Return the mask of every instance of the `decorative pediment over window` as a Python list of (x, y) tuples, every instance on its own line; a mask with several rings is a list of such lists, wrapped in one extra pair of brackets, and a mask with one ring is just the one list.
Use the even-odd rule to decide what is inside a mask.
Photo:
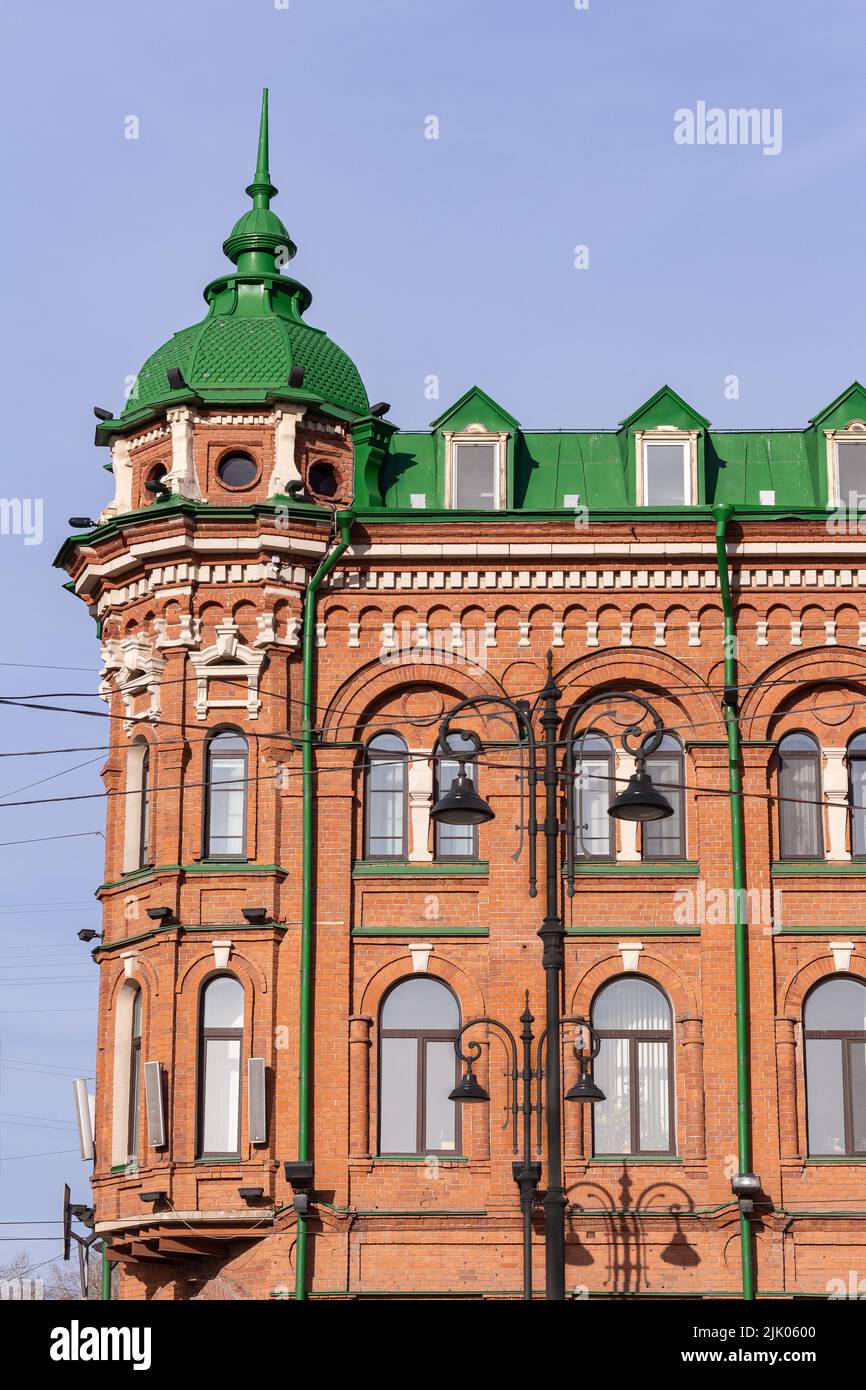
[(113, 683), (121, 695), (125, 713), (124, 727), (129, 734), (136, 724), (144, 720), (156, 722), (161, 718), (161, 686), (165, 662), (148, 639), (141, 633), (122, 639), (113, 639), (104, 644), (102, 678), (99, 689), (102, 696), (107, 700)]
[[(195, 710), (198, 719), (204, 720), (211, 709), (245, 709), (250, 719), (256, 719), (262, 703), (258, 694), (261, 671), (266, 659), (266, 651), (253, 651), (241, 641), (237, 624), (231, 621), (216, 625), (216, 643), (201, 651), (189, 653), (195, 671), (197, 682)], [(223, 692), (232, 685), (238, 689), (238, 697), (227, 695)], [(223, 686), (223, 690), (215, 695), (210, 688), (214, 682)], [(246, 697), (242, 695), (241, 683), (246, 683)]]

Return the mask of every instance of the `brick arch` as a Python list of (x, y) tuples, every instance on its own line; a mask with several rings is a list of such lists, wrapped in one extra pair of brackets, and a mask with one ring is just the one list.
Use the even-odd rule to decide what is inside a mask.
[[(462, 1020), (485, 1013), (484, 995), (476, 980), (448, 958), (437, 954), (436, 949), (429, 957), (427, 976), (438, 979), (451, 987), (459, 1002)], [(380, 1008), (385, 995), (392, 986), (404, 979), (413, 977), (412, 962), (406, 947), (406, 952), (378, 968), (364, 985), (357, 1013), (369, 1017), (374, 1021), (378, 1020)]]
[(624, 971), (621, 956), (618, 951), (587, 967), (573, 989), (569, 1012), (588, 1016), (593, 999), (602, 986), (618, 976), (632, 976), (643, 977), (662, 988), (671, 1002), (675, 1020), (696, 1018), (700, 1016), (696, 995), (691, 985), (681, 972), (659, 956), (647, 953), (646, 948), (641, 953), (639, 971)]
[(773, 718), (786, 712), (792, 695), (802, 695), (804, 686), (811, 680), (818, 682), (838, 681), (842, 685), (861, 684), (866, 695), (866, 651), (841, 645), (833, 647), (811, 647), (786, 655), (766, 668), (744, 696), (741, 714), (742, 727), (747, 737), (767, 737), (767, 731)]
[(155, 997), (159, 997), (159, 978), (157, 970), (139, 954), (136, 961), (136, 967), (131, 980), (126, 976), (121, 961), (116, 962), (120, 967), (111, 984), (108, 993), (108, 1012), (112, 1013), (115, 1007), (120, 990), (125, 983), (136, 983), (142, 988), (146, 987), (146, 992)]
[(411, 686), (431, 688), (447, 692), (453, 702), (479, 695), (495, 695), (501, 692), (494, 678), (455, 652), (447, 667), (429, 662), (402, 661), (399, 657), (394, 661), (370, 660), (359, 667), (332, 696), (323, 718), (323, 733), (325, 738), (347, 737), (358, 738), (366, 716), (386, 696)]
[[(790, 1021), (801, 1022), (805, 996), (815, 984), (832, 976), (858, 976), (866, 985), (866, 958), (852, 954), (848, 970), (841, 972), (837, 969), (832, 954), (828, 953), (797, 966), (788, 978), (780, 991), (780, 1014)], [(844, 937), (845, 928), (839, 928), (840, 939)]]
[[(267, 979), (255, 964), (237, 951), (233, 945), (225, 972), (217, 972), (214, 965), (214, 959), (212, 950), (190, 962), (178, 975), (174, 992), (179, 995), (189, 988), (194, 988), (196, 993), (206, 975), (212, 973), (236, 973), (245, 987), (245, 995), (252, 999), (256, 993), (267, 994)], [(195, 979), (186, 984), (195, 971)]]
[(641, 646), (602, 650), (579, 657), (557, 673), (557, 682), (563, 692), (561, 708), (577, 703), (595, 690), (614, 686), (632, 689), (672, 701), (699, 725), (700, 732), (705, 738), (713, 723), (723, 727), (717, 701), (701, 676), (685, 663), (664, 650)]

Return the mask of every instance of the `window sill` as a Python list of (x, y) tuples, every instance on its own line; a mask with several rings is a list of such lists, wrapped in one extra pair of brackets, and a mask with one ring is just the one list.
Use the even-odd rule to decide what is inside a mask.
[(676, 924), (672, 925), (645, 924), (637, 926), (598, 925), (570, 924), (565, 927), (566, 936), (593, 937), (628, 937), (701, 936), (701, 925)]
[(802, 1160), (803, 1166), (841, 1165), (861, 1165), (866, 1164), (866, 1155), (837, 1156), (829, 1155), (827, 1156), (811, 1156)]
[(396, 860), (358, 860), (353, 863), (352, 878), (399, 876), (397, 877), (439, 877), (444, 876), (487, 877), (489, 873), (489, 865), (487, 861), (473, 860), (460, 861), (452, 860), (415, 862)]
[(180, 865), (182, 871), (188, 874), (233, 873), (259, 875), (276, 873), (284, 877), (288, 876), (289, 870), (282, 866), (275, 864), (262, 864), (245, 859), (231, 860), (203, 859), (194, 863)]
[(476, 938), (489, 938), (489, 928), (485, 926), (438, 926), (433, 923), (425, 926), (362, 926), (352, 927), (351, 934), (352, 938), (418, 938), (425, 939), (429, 937)]
[(468, 1156), (436, 1152), (427, 1154), (415, 1155), (400, 1155), (382, 1154), (372, 1155), (368, 1161), (374, 1165), (394, 1164), (399, 1165), (427, 1165), (434, 1161), (438, 1164), (469, 1164)]
[(775, 877), (796, 876), (866, 876), (866, 860), (838, 861), (816, 860), (795, 860), (783, 861), (779, 860), (771, 864), (771, 875)]
[(700, 869), (698, 861), (682, 860), (602, 861), (576, 862), (574, 866), (575, 876), (603, 876), (618, 877), (641, 876), (663, 876), (698, 877)]
[(623, 1154), (625, 1155), (601, 1156), (590, 1156), (581, 1161), (587, 1167), (595, 1165), (607, 1166), (622, 1165), (653, 1165), (657, 1166), (682, 1165), (684, 1161), (683, 1157), (679, 1155), (639, 1155)]

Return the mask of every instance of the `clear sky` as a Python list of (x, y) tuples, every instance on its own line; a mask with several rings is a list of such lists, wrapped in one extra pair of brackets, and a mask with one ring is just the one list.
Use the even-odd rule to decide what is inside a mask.
[[(98, 655), (93, 623), (50, 566), (71, 515), (97, 514), (110, 494), (104, 452), (92, 449), (93, 404), (120, 410), (125, 381), (170, 334), (202, 317), (202, 286), (226, 267), (220, 244), (248, 202), (242, 190), (253, 174), (260, 87), (270, 86), (271, 175), (281, 192), (274, 205), (300, 248), (291, 270), (315, 295), (307, 321), (324, 328), (355, 358), (372, 399), (393, 402), (392, 418), (405, 428), (423, 426), (475, 382), (529, 427), (612, 427), (666, 381), (719, 427), (798, 427), (866, 369), (863, 345), (866, 178), (865, 8), (851, 0), (731, 0), (715, 5), (686, 0), (574, 0), (291, 0), (154, 0), (146, 4), (9, 0), (3, 8), (0, 175), (6, 206), (2, 221), (3, 499), (43, 504), (42, 536), (0, 533), (3, 610), (0, 692), (53, 694), (48, 702), (93, 711)], [(100, 779), (104, 719), (3, 707), (0, 724), (0, 1221), (56, 1219), (64, 1178), (85, 1201), (88, 1169), (77, 1156), (69, 1076), (93, 1073), (96, 972), (75, 931), (100, 924), (92, 893), (102, 876)], [(677, 143), (675, 111), (764, 109), (768, 139), (759, 144)], [(14, 1227), (0, 1225), (0, 1263), (24, 1245)], [(78, 795), (98, 798), (11, 808), (20, 799)], [(93, 746), (93, 750), (11, 758), (6, 753)], [(59, 1247), (47, 1240), (28, 1246), (36, 1260), (49, 1259)], [(439, 377), (439, 401), (424, 396), (429, 376)]]

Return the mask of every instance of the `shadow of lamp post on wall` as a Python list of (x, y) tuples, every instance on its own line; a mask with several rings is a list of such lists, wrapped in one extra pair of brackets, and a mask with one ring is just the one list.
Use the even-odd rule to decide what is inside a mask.
[[(649, 730), (632, 723), (621, 732), (621, 746), (636, 762), (625, 789), (613, 798), (607, 813), (615, 819), (643, 822), (672, 817), (674, 809), (646, 772), (646, 759), (660, 747), (665, 729), (660, 715), (644, 697), (625, 692), (600, 692), (579, 703), (562, 720), (558, 707), (562, 693), (552, 666), (552, 652), (547, 653), (547, 678), (535, 704), (503, 695), (478, 695), (459, 702), (445, 715), (439, 730), (439, 745), (459, 768), (450, 787), (430, 810), (434, 822), (452, 825), (478, 825), (494, 819), (494, 811), (478, 792), (465, 765), (483, 746), (478, 735), (461, 728), (460, 748), (449, 743), (452, 722), (462, 715), (495, 707), (507, 709), (514, 718), (521, 743), (527, 751), (529, 894), (536, 897), (537, 789), (540, 769), (544, 784), (545, 916), (538, 934), (543, 944), (542, 962), (546, 979), (546, 1065), (544, 1077), (548, 1183), (544, 1198), (546, 1271), (545, 1299), (559, 1302), (565, 1299), (565, 1196), (562, 1168), (561, 1024), (560, 1002), (565, 932), (560, 905), (560, 835), (567, 831), (566, 883), (570, 896), (574, 891), (574, 790), (578, 773), (575, 768), (574, 744), (578, 725), (590, 709), (622, 703), (636, 705), (653, 721)], [(489, 1099), (470, 1068), (451, 1097), (462, 1102)], [(586, 1090), (596, 1089), (589, 1072), (591, 1057), (567, 1099), (600, 1100), (602, 1095), (574, 1094), (583, 1081)], [(559, 787), (566, 788), (566, 824), (559, 822)], [(523, 1190), (535, 1192), (527, 1174), (521, 1189), (526, 1239), (526, 1208)], [(540, 709), (541, 740), (535, 734), (534, 717)], [(560, 766), (559, 746), (565, 745), (564, 767)], [(539, 770), (538, 748), (543, 749), (543, 764)], [(516, 1042), (511, 1062), (516, 1075)]]

